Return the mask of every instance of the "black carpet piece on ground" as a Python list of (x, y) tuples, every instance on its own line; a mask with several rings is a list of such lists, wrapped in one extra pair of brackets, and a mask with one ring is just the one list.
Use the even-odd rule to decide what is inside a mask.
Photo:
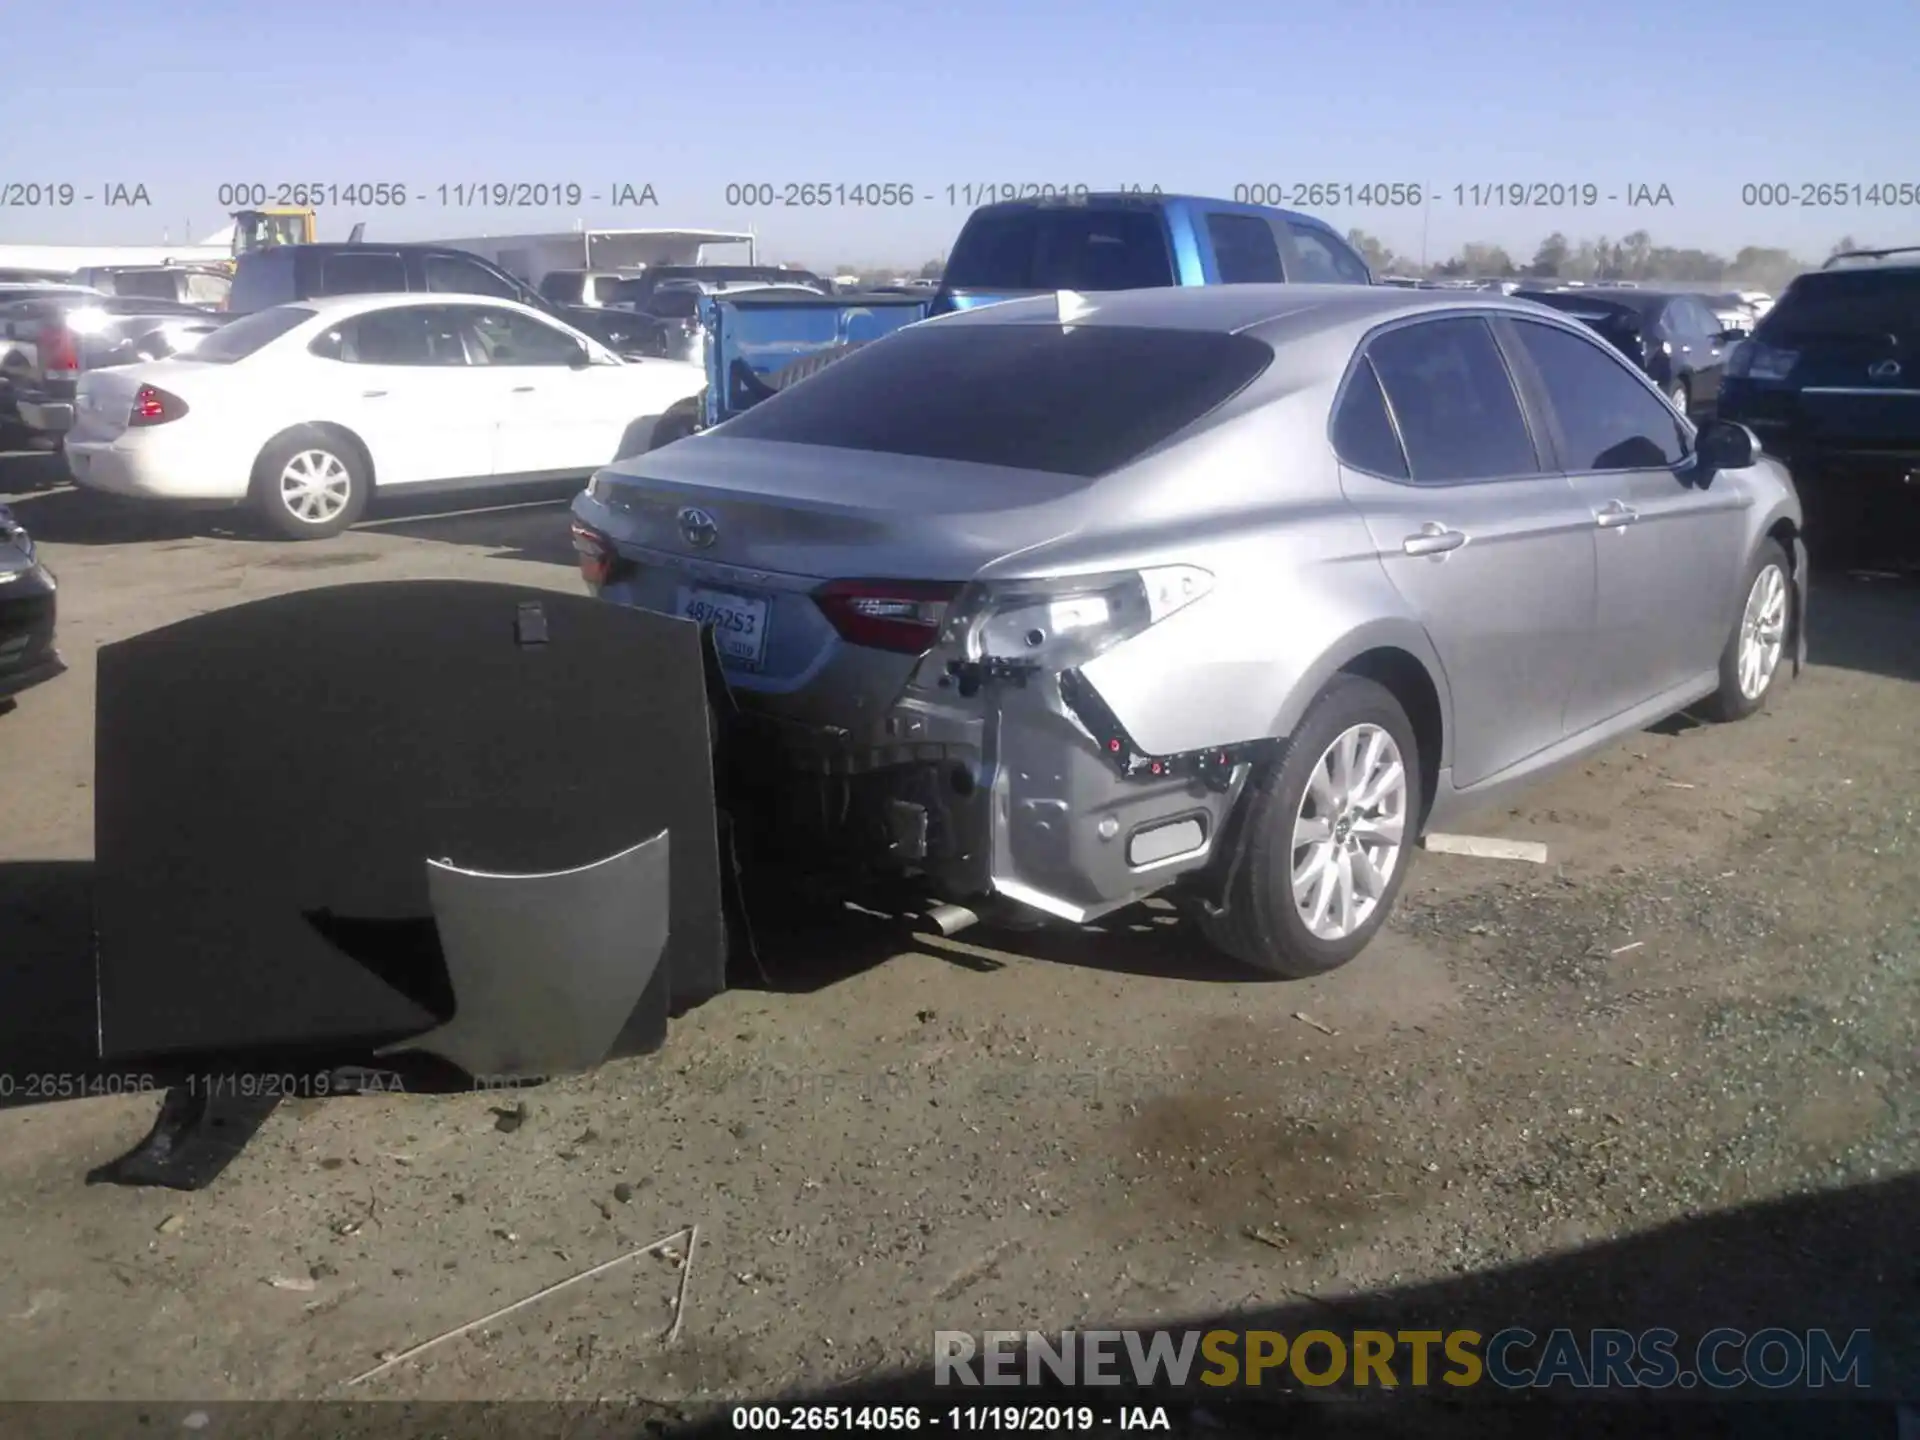
[(104, 1057), (349, 1050), (415, 1036), (448, 1018), (451, 999), (428, 904), (427, 858), (485, 871), (533, 873), (590, 865), (666, 829), (670, 832), (671, 936), (657, 976), (614, 1051), (633, 1054), (659, 1045), (667, 1016), (725, 989), (725, 940), (702, 639), (692, 624), (582, 597), (492, 583), (417, 581), (326, 587), (227, 608), (102, 648), (98, 658), (95, 897), (102, 1053)]

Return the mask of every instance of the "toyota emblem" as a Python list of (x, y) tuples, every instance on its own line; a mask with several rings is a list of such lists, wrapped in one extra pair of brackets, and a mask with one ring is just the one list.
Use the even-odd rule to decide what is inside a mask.
[(1884, 360), (1869, 367), (1868, 373), (1871, 379), (1890, 380), (1899, 377), (1903, 369), (1897, 360)]
[(689, 547), (697, 549), (708, 549), (716, 542), (718, 535), (717, 523), (709, 513), (696, 507), (685, 507), (680, 510), (677, 517), (681, 537)]

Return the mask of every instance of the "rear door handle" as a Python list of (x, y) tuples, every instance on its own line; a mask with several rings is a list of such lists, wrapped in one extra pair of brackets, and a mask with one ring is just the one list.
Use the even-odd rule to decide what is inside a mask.
[(1603, 528), (1615, 528), (1633, 523), (1638, 517), (1638, 511), (1618, 500), (1614, 500), (1595, 512), (1596, 523)]
[(1406, 537), (1403, 541), (1403, 549), (1409, 556), (1426, 556), (1442, 554), (1459, 548), (1467, 542), (1468, 536), (1463, 532), (1450, 529), (1436, 522), (1427, 522), (1417, 534)]
[(388, 392), (384, 390), (371, 390), (363, 392), (363, 398), (381, 398), (386, 396)]
[(513, 387), (511, 393), (518, 394), (533, 393), (536, 387), (529, 385)]

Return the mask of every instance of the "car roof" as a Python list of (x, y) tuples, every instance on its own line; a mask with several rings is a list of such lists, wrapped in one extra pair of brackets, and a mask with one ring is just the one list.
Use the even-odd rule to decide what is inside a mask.
[(1158, 209), (1172, 205), (1205, 207), (1210, 209), (1279, 216), (1308, 223), (1318, 228), (1337, 234), (1328, 222), (1308, 213), (1275, 206), (1181, 193), (1146, 193), (1135, 191), (1096, 191), (1087, 193), (1013, 198), (978, 206), (973, 215), (1040, 209), (1074, 210), (1092, 207)]
[(482, 260), (486, 258), (454, 246), (425, 242), (337, 241), (282, 245), (249, 251), (239, 257), (239, 264), (261, 257), (286, 256), (293, 259), (308, 255), (321, 256), (345, 253), (391, 254), (396, 253), (462, 255)]
[(1374, 285), (1282, 283), (1158, 288), (1107, 292), (1064, 292), (1005, 301), (951, 313), (928, 323), (941, 326), (1059, 323), (1062, 305), (1070, 307), (1072, 323), (1235, 333), (1280, 328), (1292, 334), (1352, 328), (1364, 330), (1390, 320), (1447, 312), (1494, 311), (1565, 319), (1556, 310), (1489, 291), (1433, 291)]
[(1549, 287), (1529, 286), (1524, 293), (1535, 295), (1564, 295), (1584, 301), (1596, 300), (1643, 310), (1676, 298), (1703, 299), (1703, 292), (1682, 288), (1626, 288), (1603, 285), (1587, 285), (1575, 290), (1556, 290)]

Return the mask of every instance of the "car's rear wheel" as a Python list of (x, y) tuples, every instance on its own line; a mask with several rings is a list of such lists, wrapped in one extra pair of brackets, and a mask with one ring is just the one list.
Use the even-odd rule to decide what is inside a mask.
[(1748, 567), (1743, 607), (1720, 660), (1720, 686), (1704, 707), (1712, 718), (1728, 722), (1744, 719), (1763, 708), (1778, 679), (1793, 630), (1793, 584), (1786, 552), (1776, 541), (1767, 540)]
[(1222, 914), (1202, 916), (1202, 928), (1214, 947), (1255, 969), (1284, 978), (1301, 978), (1330, 971), (1358, 956), (1385, 922), (1403, 881), (1418, 831), (1422, 764), (1406, 712), (1391, 692), (1373, 680), (1345, 674), (1336, 677), (1309, 708), (1277, 763), (1258, 776), (1248, 796), (1237, 869)]
[(275, 534), (293, 540), (322, 539), (341, 533), (358, 520), (366, 508), (370, 485), (364, 461), (352, 447), (321, 431), (300, 430), (274, 440), (262, 451), (254, 470), (252, 498), (256, 513)]

